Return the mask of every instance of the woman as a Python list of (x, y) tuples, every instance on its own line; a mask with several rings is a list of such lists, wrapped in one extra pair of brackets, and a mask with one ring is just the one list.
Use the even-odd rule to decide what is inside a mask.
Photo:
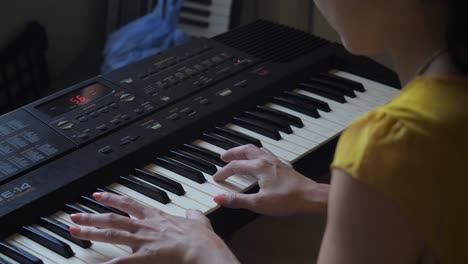
[[(315, 0), (316, 4), (340, 35), (346, 48), (354, 54), (367, 55), (384, 52), (390, 54), (404, 89), (392, 102), (358, 119), (341, 136), (332, 165), (332, 187), (316, 183), (304, 177), (266, 150), (248, 146), (232, 149), (223, 154), (222, 158), (230, 163), (213, 177), (220, 182), (234, 174), (249, 174), (259, 179), (260, 192), (256, 194), (220, 194), (214, 200), (225, 207), (246, 208), (263, 214), (278, 215), (325, 210), (328, 201), (328, 220), (318, 263), (462, 263), (468, 258), (463, 246), (468, 233), (468, 207), (464, 193), (468, 180), (468, 174), (463, 166), (467, 160), (468, 138), (463, 136), (468, 128), (468, 111), (464, 104), (468, 101), (468, 44), (467, 21), (462, 0)], [(113, 215), (73, 215), (71, 220), (80, 225), (103, 227), (98, 229), (72, 227), (71, 231), (76, 237), (129, 245), (135, 250), (133, 255), (116, 259), (112, 263), (192, 262), (203, 263), (237, 263), (236, 259), (225, 245), (213, 232), (207, 219), (200, 212), (188, 211), (186, 219), (169, 216), (156, 210), (142, 206), (129, 199), (106, 193), (98, 193), (93, 196), (103, 203), (131, 213), (141, 220), (133, 220)]]

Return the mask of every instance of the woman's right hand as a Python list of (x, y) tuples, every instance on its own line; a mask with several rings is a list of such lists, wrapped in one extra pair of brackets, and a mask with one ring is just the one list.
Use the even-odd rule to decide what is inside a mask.
[(251, 145), (245, 145), (228, 150), (220, 156), (225, 162), (229, 162), (224, 168), (220, 170), (213, 176), (216, 181), (222, 181), (234, 175), (249, 175), (255, 177), (258, 181), (260, 189), (258, 193), (251, 194), (235, 193), (229, 193), (221, 194), (215, 197), (215, 202), (223, 206), (233, 208), (245, 208), (258, 213), (269, 215), (287, 215), (299, 213), (324, 212), (327, 205), (329, 184), (320, 184), (306, 177), (299, 173), (288, 163), (278, 158), (268, 150)]

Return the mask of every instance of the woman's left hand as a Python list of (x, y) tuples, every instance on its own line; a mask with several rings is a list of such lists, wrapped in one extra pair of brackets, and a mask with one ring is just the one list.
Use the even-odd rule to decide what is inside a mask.
[(126, 245), (133, 249), (132, 255), (117, 258), (107, 263), (233, 263), (239, 263), (235, 257), (224, 243), (214, 232), (208, 219), (200, 211), (187, 210), (185, 218), (169, 215), (157, 209), (143, 205), (130, 198), (109, 193), (96, 193), (92, 196), (102, 204), (121, 210), (135, 217), (134, 219), (114, 214), (75, 214), (71, 216), (72, 222), (86, 227), (71, 227), (70, 231), (73, 236), (85, 240), (92, 240), (109, 243)]

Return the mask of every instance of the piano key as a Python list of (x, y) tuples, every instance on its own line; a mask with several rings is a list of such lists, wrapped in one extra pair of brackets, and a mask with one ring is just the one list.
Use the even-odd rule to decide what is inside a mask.
[(155, 164), (173, 172), (188, 179), (200, 184), (206, 183), (206, 179), (204, 178), (202, 173), (198, 171), (186, 166), (179, 163), (180, 164), (178, 164), (172, 160), (165, 158), (159, 158), (159, 157), (155, 159)]
[[(76, 258), (77, 258), (85, 262), (86, 263), (101, 263), (106, 261), (109, 260), (108, 257), (103, 256), (105, 255), (100, 254), (93, 249), (85, 249), (78, 246), (72, 243), (69, 244), (75, 254), (76, 254)], [(52, 232), (51, 231), (39, 226), (36, 226), (37, 229), (57, 239), (61, 239), (61, 236), (58, 235)]]
[(297, 93), (293, 91), (287, 91), (283, 93), (288, 97), (298, 99), (298, 100), (306, 102), (317, 108), (319, 110), (321, 110), (325, 112), (330, 112), (331, 110), (328, 104), (327, 103), (317, 99), (309, 97), (304, 96), (301, 94)]
[(252, 144), (260, 148), (262, 147), (262, 146), (261, 142), (257, 139), (248, 136), (233, 130), (227, 128), (221, 127), (215, 127), (215, 132), (228, 138), (235, 141), (240, 143), (243, 145), (248, 144)]
[(211, 195), (198, 184), (197, 185), (191, 181), (187, 182), (188, 180), (171, 172), (164, 169), (153, 164), (149, 164), (144, 169), (155, 172), (172, 179), (178, 182), (182, 185), (186, 192), (185, 196), (186, 196), (195, 201), (202, 203), (210, 208), (214, 208), (217, 204), (213, 200), (214, 195)]
[(366, 92), (366, 90), (362, 84), (358, 82), (357, 82), (329, 73), (321, 72), (318, 76), (323, 79), (326, 80), (334, 82), (340, 83), (349, 87), (350, 87), (356, 91), (362, 92)]
[(69, 226), (51, 218), (47, 217), (41, 217), (39, 220), (39, 225), (62, 237), (83, 248), (87, 248), (91, 247), (92, 243), (90, 241), (86, 240), (81, 240), (74, 237), (70, 234), (69, 230)]
[(242, 114), (247, 117), (254, 118), (267, 123), (273, 126), (278, 130), (282, 132), (287, 134), (291, 134), (292, 130), (289, 124), (285, 121), (274, 116), (269, 115), (254, 111), (247, 111)]
[[(90, 248), (109, 258), (110, 259), (115, 258), (120, 256), (124, 256), (132, 253), (132, 251), (129, 247), (122, 245), (116, 245), (95, 241), (94, 240)], [(77, 226), (70, 219), (70, 215), (62, 211), (59, 211), (49, 217), (53, 219), (69, 226)]]
[(299, 89), (295, 89), (294, 91), (309, 97), (318, 99), (328, 103), (331, 107), (332, 110), (341, 114), (348, 114), (348, 116), (352, 116), (356, 117), (361, 116), (369, 112), (371, 109), (358, 106), (352, 104), (352, 103), (348, 102), (344, 104), (338, 103), (327, 98), (322, 97), (304, 90)]
[(333, 92), (326, 88), (312, 84), (308, 83), (301, 83), (296, 86), (299, 88), (310, 92), (330, 99), (337, 102), (342, 103), (346, 103), (346, 100), (343, 94), (338, 94), (340, 93)]
[(212, 13), (208, 10), (207, 10), (196, 8), (184, 6), (182, 6), (180, 10), (181, 13), (188, 13), (193, 15), (206, 17), (209, 18), (211, 14)]
[(269, 138), (241, 127), (234, 124), (227, 124), (226, 127), (248, 135), (254, 137), (258, 138), (258, 139), (269, 143), (278, 147), (282, 148), (299, 156), (304, 154), (307, 150), (307, 149), (286, 140), (281, 140), (279, 141), (273, 140)]
[(40, 258), (46, 263), (46, 258), (51, 263), (71, 263), (76, 264), (80, 263), (81, 264), (85, 262), (75, 257), (66, 258), (62, 256), (34, 241), (22, 235), (18, 234), (14, 234), (9, 238), (9, 242), (17, 246), (20, 246), (29, 251), (33, 254), (38, 256)]
[(233, 141), (230, 141), (222, 137), (219, 137), (219, 136), (212, 133), (204, 133), (200, 138), (204, 140), (220, 147), (227, 150), (236, 147), (240, 145), (240, 144), (233, 143)]
[(81, 196), (79, 199), (80, 203), (99, 213), (113, 213), (121, 215), (126, 217), (130, 217), (129, 216), (128, 214), (117, 209), (106, 206), (96, 201), (94, 198), (86, 196)]
[(322, 118), (316, 119), (303, 114), (296, 111), (292, 109), (281, 106), (276, 104), (270, 103), (269, 102), (266, 106), (270, 107), (274, 109), (288, 113), (296, 116), (300, 118), (304, 121), (306, 121), (314, 125), (316, 125), (334, 131), (338, 133), (342, 131), (345, 127), (345, 126), (332, 122)]
[(319, 118), (320, 116), (318, 112), (317, 108), (316, 108), (305, 103), (301, 101), (291, 99), (291, 98), (278, 97), (274, 97), (272, 101), (276, 104), (289, 108), (308, 116), (315, 118)]
[[(249, 176), (234, 176), (227, 179), (226, 182), (231, 183), (237, 186), (240, 190), (237, 191), (239, 191), (245, 188), (250, 186), (256, 182), (256, 178)], [(192, 144), (205, 148), (216, 153), (221, 154), (225, 152), (225, 150), (218, 147), (207, 142), (201, 141), (202, 140), (197, 140), (192, 143)], [(208, 180), (209, 178), (211, 183), (211, 176), (213, 175), (209, 175)], [(230, 191), (234, 191), (236, 190), (232, 190)]]
[(187, 0), (185, 1), (189, 3), (191, 2), (204, 5), (210, 6), (212, 4), (212, 0)]
[(81, 213), (94, 213), (94, 211), (89, 210), (86, 208), (76, 204), (65, 204), (63, 208), (64, 211), (70, 214)]
[(26, 251), (19, 247), (17, 247), (5, 241), (0, 241), (0, 253), (1, 253), (10, 258), (20, 263), (35, 264), (42, 264), (43, 262), (41, 259), (34, 255), (29, 252)]
[(226, 162), (222, 161), (219, 154), (215, 153), (200, 147), (190, 144), (184, 144), (180, 149), (184, 151), (198, 157), (218, 166), (223, 167), (228, 164)]
[[(177, 205), (182, 208), (187, 209), (193, 209), (202, 211), (204, 213), (209, 211), (209, 207), (184, 195), (179, 196), (168, 191), (168, 195), (171, 200), (171, 202)], [(141, 180), (141, 181), (153, 186), (156, 188), (160, 188), (159, 187), (143, 180)], [(128, 176), (133, 178), (133, 175)]]
[(184, 24), (195, 27), (204, 28), (202, 29), (206, 29), (211, 25), (207, 22), (205, 21), (200, 21), (192, 18), (181, 16), (179, 18), (179, 23)]
[(185, 194), (185, 191), (180, 183), (177, 182), (162, 176), (156, 173), (144, 170), (138, 169), (133, 170), (133, 175), (138, 178), (145, 181), (157, 186), (165, 190), (175, 194), (181, 196)]
[(68, 244), (45, 233), (32, 226), (24, 226), (20, 228), (19, 233), (33, 241), (49, 249), (57, 254), (62, 256), (68, 259), (73, 257), (76, 254), (72, 250), (69, 244)]
[[(226, 192), (227, 191), (235, 192), (239, 192), (245, 188), (245, 186), (244, 185), (237, 182), (233, 179), (223, 182), (217, 182), (213, 180), (212, 176), (207, 174), (200, 171), (199, 171), (203, 176), (206, 180), (208, 182), (218, 187)], [(191, 168), (190, 166), (187, 166), (194, 170), (196, 170), (195, 168)], [(173, 161), (178, 163), (180, 163), (177, 161)]]
[(281, 140), (281, 137), (278, 130), (272, 126), (269, 125), (263, 122), (258, 121), (248, 118), (242, 117), (234, 117), (232, 123), (244, 128), (245, 129), (256, 133), (263, 136), (274, 140), (277, 141)]
[(156, 208), (168, 214), (183, 217), (185, 217), (185, 210), (182, 208), (171, 202), (167, 204), (163, 204), (151, 198), (117, 183), (113, 183), (107, 187), (115, 191), (124, 196), (128, 196), (148, 206)]
[(12, 259), (0, 253), (0, 263), (3, 264), (20, 264), (19, 262), (15, 261)]
[(186, 152), (180, 151), (169, 151), (171, 152), (167, 155), (171, 158), (175, 160), (197, 169), (201, 171), (210, 175), (216, 174), (217, 170), (217, 169), (215, 165), (208, 162), (204, 160), (198, 158)]
[(383, 95), (389, 97), (387, 98), (391, 98), (393, 97), (399, 93), (399, 90), (381, 83), (373, 81), (357, 75), (342, 71), (338, 70), (330, 70), (329, 73), (337, 76), (341, 77), (360, 83), (364, 86), (366, 90), (374, 89), (378, 91)]
[(276, 117), (282, 119), (287, 122), (292, 126), (294, 126), (298, 128), (302, 128), (304, 126), (302, 121), (300, 118), (274, 109), (263, 106), (257, 106), (255, 111), (257, 111), (261, 112), (265, 114), (271, 115)]
[(345, 86), (335, 82), (317, 78), (312, 77), (306, 82), (316, 85), (325, 87), (336, 91), (342, 94), (353, 98), (356, 97), (354, 90), (350, 87)]
[(166, 192), (163, 191), (150, 185), (144, 183), (135, 178), (133, 179), (128, 177), (122, 176), (120, 176), (117, 182), (122, 185), (137, 192), (142, 194), (155, 200), (161, 203), (162, 204), (168, 204), (170, 201), (169, 197)]
[[(25, 246), (12, 239), (12, 237), (15, 237), (20, 236), (17, 234), (15, 234), (11, 236), (11, 237), (6, 239), (5, 242), (6, 242), (17, 248), (29, 253), (33, 255), (41, 260), (41, 263), (48, 264), (54, 264), (59, 263), (54, 261), (53, 262), (53, 258), (49, 256), (45, 256), (44, 252), (39, 252)], [(27, 262), (19, 262), (22, 263), (29, 263)]]

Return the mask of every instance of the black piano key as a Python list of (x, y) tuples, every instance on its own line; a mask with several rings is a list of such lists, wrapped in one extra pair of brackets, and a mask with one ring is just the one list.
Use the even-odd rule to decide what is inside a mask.
[(216, 133), (226, 137), (243, 145), (250, 144), (252, 144), (260, 148), (262, 147), (262, 143), (257, 139), (228, 128), (222, 127), (216, 127), (215, 132)]
[(328, 103), (322, 101), (314, 98), (309, 97), (299, 93), (288, 91), (287, 91), (284, 93), (286, 97), (293, 99), (296, 99), (309, 104), (314, 107), (325, 112), (330, 112), (331, 110), (328, 104)]
[(352, 88), (356, 91), (363, 92), (367, 91), (366, 90), (362, 84), (358, 82), (351, 80), (335, 75), (328, 73), (320, 73), (319, 76), (324, 79), (325, 79), (339, 83), (343, 83), (342, 84)]
[(211, 175), (215, 174), (217, 171), (217, 169), (215, 165), (208, 162), (204, 160), (192, 155), (189, 153), (182, 151), (171, 151), (168, 155), (168, 157), (181, 163), (183, 163), (196, 169)]
[(121, 175), (117, 181), (117, 182), (128, 188), (133, 190), (144, 195), (153, 199), (163, 204), (167, 204), (171, 201), (169, 197), (166, 192), (163, 191), (150, 185), (140, 181), (136, 179), (132, 179), (128, 177), (122, 176)]
[(220, 156), (219, 154), (204, 148), (191, 144), (184, 144), (180, 149), (195, 156), (199, 158), (221, 167), (223, 167), (228, 164), (227, 163), (221, 160)]
[(272, 139), (278, 141), (282, 139), (281, 135), (280, 135), (278, 130), (274, 127), (264, 122), (258, 121), (250, 118), (240, 117), (234, 117), (232, 123), (251, 131)]
[(106, 206), (96, 201), (94, 198), (86, 196), (81, 196), (79, 200), (79, 202), (95, 211), (99, 213), (113, 213), (121, 215), (126, 217), (130, 216), (126, 213), (120, 210)]
[(189, 14), (203, 17), (208, 18), (211, 16), (211, 12), (208, 10), (195, 8), (184, 6), (182, 6), (180, 10), (181, 13), (187, 13)]
[(278, 130), (283, 132), (287, 134), (292, 134), (293, 131), (288, 122), (285, 122), (285, 121), (274, 116), (269, 115), (254, 111), (248, 111), (244, 112), (245, 116), (258, 119), (259, 120), (267, 123), (276, 127)]
[(300, 88), (307, 91), (324, 97), (340, 103), (346, 103), (346, 100), (343, 94), (338, 94), (330, 90), (330, 89), (319, 86), (312, 84), (305, 83), (301, 83), (297, 86)]
[(200, 184), (207, 182), (204, 176), (201, 172), (177, 162), (168, 158), (162, 158), (158, 157), (155, 161), (155, 164), (160, 166), (181, 176), (191, 180)]
[(244, 143), (239, 142), (239, 140), (234, 140), (230, 138), (226, 137), (226, 136), (216, 132), (210, 132), (209, 134), (215, 137), (223, 140), (227, 142), (229, 142), (229, 144), (235, 147), (241, 146), (246, 144)]
[(354, 91), (355, 90), (350, 87), (348, 87), (338, 83), (313, 77), (308, 80), (308, 83), (314, 83), (312, 84), (322, 85), (329, 88), (341, 93), (349, 97), (354, 98), (356, 97), (356, 95)]
[(0, 253), (1, 253), (15, 261), (26, 264), (43, 264), (43, 261), (37, 257), (30, 253), (9, 243), (1, 241), (0, 242)]
[(219, 147), (224, 149), (227, 150), (238, 146), (238, 144), (232, 143), (232, 141), (225, 140), (224, 138), (218, 136), (211, 133), (205, 133), (199, 138), (202, 139), (202, 140)]
[(201, 21), (189, 18), (183, 17), (179, 17), (179, 23), (188, 25), (201, 28), (209, 28), (209, 23), (204, 21)]
[(57, 239), (38, 229), (31, 226), (23, 226), (19, 231), (19, 233), (28, 238), (58, 254), (66, 258), (72, 258), (75, 254), (67, 243)]
[(8, 261), (1, 257), (0, 258), (0, 264), (10, 264), (12, 263)]
[(282, 112), (278, 110), (274, 109), (264, 106), (257, 106), (255, 110), (255, 111), (259, 112), (279, 118), (287, 122), (291, 125), (300, 128), (304, 127), (304, 125), (302, 121), (299, 117), (286, 113)]
[(92, 246), (91, 242), (87, 240), (81, 240), (74, 237), (70, 234), (69, 230), (69, 226), (58, 221), (52, 218), (46, 217), (41, 217), (38, 224), (61, 237), (62, 237), (83, 248), (88, 248)]
[(189, 3), (193, 3), (203, 5), (210, 6), (214, 3), (213, 2), (212, 0), (184, 0)]
[(157, 186), (163, 189), (175, 194), (179, 196), (181, 196), (185, 194), (185, 190), (184, 190), (182, 185), (179, 183), (154, 172), (139, 169), (135, 169), (133, 173), (133, 176), (148, 182)]
[(72, 204), (65, 204), (65, 206), (61, 209), (67, 213), (71, 215), (71, 214), (82, 213), (93, 213), (93, 212), (89, 210), (78, 205)]
[(292, 99), (290, 98), (278, 97), (274, 97), (273, 102), (274, 103), (279, 105), (293, 110), (304, 114), (314, 118), (319, 118), (320, 116), (317, 109), (318, 108), (312, 107), (308, 104), (301, 101)]

